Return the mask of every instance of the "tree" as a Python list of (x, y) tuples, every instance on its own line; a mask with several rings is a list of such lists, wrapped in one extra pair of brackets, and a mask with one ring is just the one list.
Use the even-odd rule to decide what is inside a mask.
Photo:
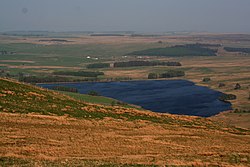
[(207, 82), (211, 81), (211, 78), (207, 77), (208, 78), (203, 78), (202, 82), (203, 80), (203, 82)]
[(223, 83), (219, 83), (219, 86), (218, 87), (220, 88), (225, 86), (225, 84)]
[(167, 72), (159, 74), (159, 78), (167, 78), (180, 77), (185, 76), (185, 72), (180, 70), (168, 70)]
[(99, 93), (93, 90), (92, 90), (88, 92), (88, 95), (95, 96), (100, 96)]
[(238, 83), (236, 84), (234, 89), (237, 90), (241, 89), (241, 85)]
[(18, 80), (21, 81), (23, 80), (24, 74), (21, 72), (19, 72), (18, 75)]
[(12, 76), (8, 73), (6, 73), (6, 77), (9, 78)]
[(118, 103), (117, 102), (113, 100), (111, 103), (112, 106), (114, 106)]
[(237, 96), (232, 94), (227, 94), (223, 93), (219, 98), (219, 100), (224, 101), (234, 100), (237, 99)]
[(155, 73), (149, 73), (148, 75), (148, 79), (157, 79), (158, 77), (159, 76)]

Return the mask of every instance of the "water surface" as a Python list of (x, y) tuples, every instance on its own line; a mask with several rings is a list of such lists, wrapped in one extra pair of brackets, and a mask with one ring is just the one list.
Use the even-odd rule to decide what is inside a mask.
[(155, 112), (178, 114), (185, 115), (191, 115), (207, 117), (218, 114), (218, 113), (226, 110), (231, 109), (231, 104), (223, 102), (218, 100), (218, 98), (222, 93), (202, 86), (197, 86), (192, 82), (184, 80), (146, 80), (144, 81), (115, 82), (77, 83), (49, 84), (41, 84), (39, 85), (46, 88), (50, 88), (54, 86), (64, 86), (73, 87), (77, 88), (79, 92), (85, 94), (92, 90), (96, 91), (103, 96), (105, 96), (120, 100), (124, 102), (141, 106), (146, 109), (151, 110)]

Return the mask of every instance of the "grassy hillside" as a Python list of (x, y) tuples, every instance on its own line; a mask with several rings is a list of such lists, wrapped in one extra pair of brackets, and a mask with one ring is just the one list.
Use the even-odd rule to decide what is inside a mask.
[[(109, 103), (110, 99), (106, 99), (101, 97), (87, 97), (83, 95), (80, 95), (69, 93), (64, 92), (64, 94), (54, 91), (45, 89), (31, 85), (27, 84), (23, 84), (13, 80), (4, 79), (0, 78), (0, 111), (10, 113), (23, 113), (21, 114), (36, 113), (46, 115), (68, 116), (73, 118), (96, 119), (104, 119), (105, 117), (109, 117), (117, 119), (121, 119), (133, 121), (134, 120), (145, 120), (157, 123), (161, 123), (179, 125), (188, 127), (199, 126), (203, 126), (208, 127), (214, 129), (224, 129), (223, 124), (219, 124), (218, 122), (211, 123), (202, 118), (197, 117), (179, 116), (174, 116), (170, 114), (161, 114), (148, 111), (139, 110), (135, 108), (131, 108), (119, 106), (101, 105), (102, 104)], [(234, 133), (238, 133), (238, 130), (235, 128), (231, 128), (226, 130)], [(92, 103), (85, 103), (90, 102)]]
[[(107, 104), (111, 105), (113, 100), (108, 98), (98, 97), (92, 97), (85, 95), (81, 95), (63, 92), (70, 96), (67, 96), (60, 93), (44, 89), (37, 87), (31, 85), (23, 84), (17, 82), (4, 79), (0, 79), (0, 111), (4, 112), (17, 113), (37, 113), (47, 115), (59, 115), (57, 116), (67, 115), (71, 117), (84, 118), (95, 118), (102, 119), (105, 117), (122, 118), (133, 119), (142, 119), (158, 121), (168, 121), (168, 118), (160, 119), (155, 119), (155, 116), (148, 115), (147, 111), (142, 115), (135, 115), (136, 112), (142, 112), (131, 108), (127, 105), (125, 105), (126, 108), (115, 106), (116, 107), (97, 105), (100, 104)], [(96, 105), (85, 103), (83, 101), (87, 102), (98, 103)]]
[(60, 91), (60, 93), (67, 95), (77, 100), (78, 100), (89, 103), (98, 104), (106, 105), (111, 106), (111, 105), (114, 106), (121, 106), (129, 108), (139, 108), (141, 107), (137, 106), (121, 102), (115, 99), (114, 99), (107, 97), (99, 96), (95, 96), (84, 94), (70, 92)]
[(76, 93), (70, 92), (66, 92), (60, 91), (60, 93), (64, 94), (76, 99), (76, 100), (80, 100), (84, 102), (92, 103), (96, 104), (111, 105), (112, 105), (112, 102), (117, 100), (111, 98), (99, 96), (93, 96), (85, 94)]
[[(166, 122), (170, 123), (175, 120), (173, 120), (169, 117), (159, 117), (158, 115), (151, 112), (143, 111), (135, 110), (137, 109), (119, 107), (119, 106), (111, 107), (113, 106), (105, 106), (96, 104), (84, 103), (82, 97), (70, 94), (70, 96), (63, 95), (57, 92), (44, 89), (37, 87), (31, 85), (23, 84), (17, 82), (4, 79), (0, 79), (0, 111), (14, 113), (37, 113), (47, 115), (59, 115), (57, 116), (67, 115), (71, 117), (82, 118), (92, 118), (103, 119), (104, 117), (108, 117), (134, 120), (139, 119), (151, 120), (155, 122)], [(101, 98), (93, 98), (88, 100), (94, 103), (103, 102)], [(73, 98), (69, 97), (73, 95)]]
[[(59, 93), (5, 79), (0, 79), (0, 128), (1, 132), (0, 137), (0, 166), (9, 166), (13, 165), (28, 166), (110, 166), (114, 167), (123, 166), (157, 166), (170, 165), (177, 166), (181, 165), (190, 166), (202, 166), (206, 165), (223, 166), (248, 165), (250, 162), (250, 147), (249, 143), (250, 137), (250, 132), (246, 130), (227, 126), (222, 123), (214, 122), (208, 119), (196, 117), (169, 115), (171, 114), (159, 114), (148, 111), (143, 111), (131, 108), (126, 108), (118, 106), (107, 106), (95, 104), (85, 103), (78, 97), (73, 98)], [(99, 99), (91, 99), (95, 101)]]
[[(102, 119), (108, 117), (119, 119), (131, 120), (146, 120), (158, 123), (175, 124), (183, 125), (192, 127), (201, 125), (208, 126), (212, 128), (221, 128), (219, 124), (214, 124), (206, 123), (203, 119), (194, 117), (192, 119), (192, 123), (190, 120), (182, 119), (178, 119), (169, 114), (162, 114), (154, 113), (149, 111), (145, 111), (139, 110), (135, 108), (130, 108), (118, 106), (111, 106), (99, 105), (103, 102), (109, 103), (104, 99), (99, 97), (93, 98), (94, 97), (89, 98), (89, 99), (85, 97), (86, 101), (93, 102), (89, 103), (84, 102), (83, 98), (84, 95), (77, 96), (76, 94), (64, 93), (70, 95), (69, 96), (53, 91), (45, 89), (40, 88), (32, 85), (24, 84), (14, 81), (6, 79), (0, 79), (0, 111), (10, 113), (20, 113), (24, 114), (31, 113), (36, 113), (46, 115), (54, 115), (61, 116), (65, 115), (70, 117), (79, 118), (98, 119)], [(100, 104), (92, 104), (92, 103), (99, 103)], [(236, 129), (229, 129), (234, 131)]]

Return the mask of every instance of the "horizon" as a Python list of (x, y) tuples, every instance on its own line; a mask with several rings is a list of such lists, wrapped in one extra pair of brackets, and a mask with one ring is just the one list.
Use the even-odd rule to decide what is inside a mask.
[(130, 31), (146, 33), (184, 32), (196, 32), (219, 33), (250, 33), (250, 23), (246, 20), (250, 14), (250, 1), (246, 0), (241, 0), (237, 1), (233, 0), (212, 0), (208, 1), (192, 0), (159, 0), (155, 1), (151, 0), (124, 1), (118, 0), (107, 0), (103, 1), (93, 0), (74, 0), (70, 1), (64, 0), (53, 0), (36, 1), (32, 0), (14, 1), (2, 0), (0, 8), (0, 32), (13, 31), (33, 31), (66, 32), (113, 32)]
[[(11, 35), (12, 32), (13, 33), (52, 33), (66, 33), (64, 34), (70, 33), (75, 34), (73, 33), (93, 34), (119, 34), (130, 35), (134, 34), (157, 35), (167, 35), (171, 34), (175, 35), (186, 34), (224, 34), (234, 34), (239, 35), (243, 34), (250, 35), (250, 32), (218, 32), (200, 31), (173, 31), (157, 32), (153, 32), (135, 31), (131, 31), (127, 30), (121, 31), (123, 30), (115, 31), (96, 31), (86, 30), (80, 31), (70, 30), (62, 31), (44, 30), (12, 30), (10, 31), (0, 31), (1, 34), (0, 35)], [(9, 32), (10, 34), (8, 34)]]

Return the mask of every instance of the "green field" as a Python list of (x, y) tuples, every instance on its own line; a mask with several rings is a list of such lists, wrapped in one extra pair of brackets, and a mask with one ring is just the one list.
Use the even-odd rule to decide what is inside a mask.
[(211, 49), (200, 47), (191, 47), (181, 46), (178, 46), (174, 47), (156, 48), (144, 50), (132, 52), (133, 53), (129, 53), (129, 55), (149, 56), (159, 56), (174, 57), (191, 56), (216, 56), (216, 51), (215, 51)]
[(104, 60), (99, 60), (87, 59), (87, 55), (93, 58), (98, 58), (106, 60), (110, 60), (112, 56), (118, 57), (137, 50), (156, 47), (161, 45), (156, 43), (148, 44), (122, 44), (124, 45), (118, 44), (79, 44), (49, 45), (36, 44), (26, 43), (11, 43), (7, 44), (0, 44), (0, 50), (4, 50), (10, 52), (15, 52), (15, 54), (9, 55), (0, 55), (0, 60), (3, 60), (7, 58), (10, 60), (31, 60), (35, 61), (35, 65), (59, 65), (63, 66), (65, 65), (70, 66), (81, 65), (81, 63), (97, 62), (101, 62)]
[[(67, 95), (77, 100), (78, 100), (89, 103), (98, 104), (106, 105), (111, 106), (120, 106), (130, 108), (136, 108), (136, 106), (124, 103), (119, 101), (115, 99), (110, 98), (101, 96), (95, 96), (84, 94), (75, 93), (71, 92), (60, 91), (60, 93)], [(140, 108), (138, 107), (137, 107), (138, 109)]]
[[(0, 51), (5, 50), (3, 51), (14, 52), (14, 54), (0, 55), (0, 65), (1, 69), (7, 69), (12, 73), (16, 74), (19, 72), (25, 72), (31, 74), (45, 74), (70, 68), (85, 69), (88, 64), (118, 61), (126, 54), (139, 49), (143, 49), (152, 48), (160, 45), (156, 43), (148, 44), (87, 44), (78, 44), (48, 45), (25, 43), (0, 43)], [(17, 66), (19, 67), (12, 67)]]
[(83, 94), (76, 93), (70, 92), (60, 91), (60, 93), (67, 95), (77, 100), (79, 100), (85, 102), (97, 104), (112, 105), (112, 102), (117, 101), (117, 100), (110, 98), (99, 96), (94, 96)]

